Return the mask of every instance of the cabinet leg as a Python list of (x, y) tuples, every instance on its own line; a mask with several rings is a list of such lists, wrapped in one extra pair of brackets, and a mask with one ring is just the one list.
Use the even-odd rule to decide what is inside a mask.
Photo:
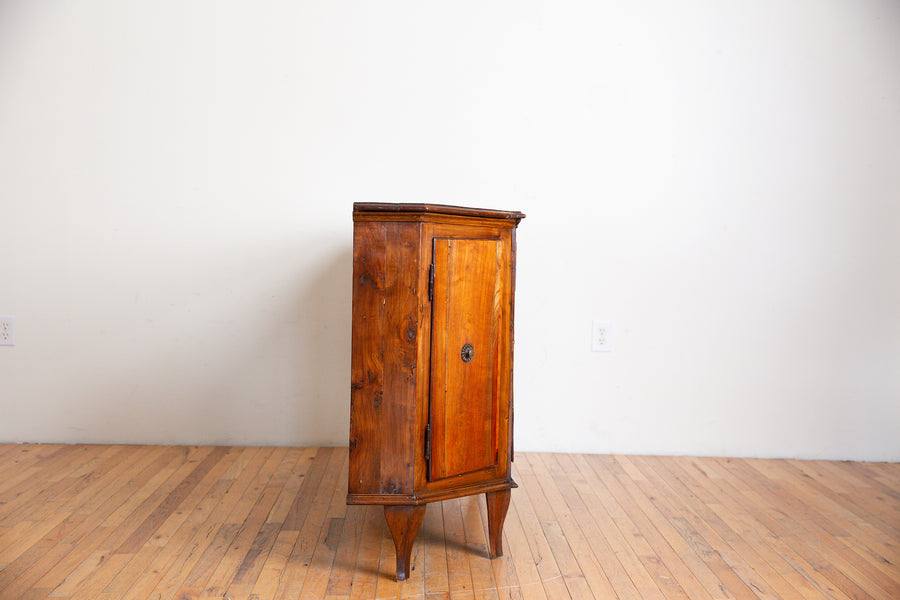
[(486, 493), (487, 508), (490, 551), (491, 558), (495, 558), (503, 555), (502, 540), (502, 531), (505, 518), (508, 510), (510, 499), (510, 489), (499, 491)]
[(426, 506), (392, 506), (388, 505), (384, 507), (385, 517), (395, 545), (397, 581), (403, 581), (409, 577), (411, 552), (414, 540), (423, 520)]

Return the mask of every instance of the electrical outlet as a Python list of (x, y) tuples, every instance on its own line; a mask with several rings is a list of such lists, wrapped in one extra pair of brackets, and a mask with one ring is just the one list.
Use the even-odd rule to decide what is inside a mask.
[(611, 323), (607, 321), (601, 321), (593, 320), (592, 325), (591, 352), (606, 352), (611, 351), (611, 334), (612, 330)]
[(5, 345), (10, 346), (15, 345), (15, 324), (14, 317), (10, 316), (0, 316), (0, 346)]

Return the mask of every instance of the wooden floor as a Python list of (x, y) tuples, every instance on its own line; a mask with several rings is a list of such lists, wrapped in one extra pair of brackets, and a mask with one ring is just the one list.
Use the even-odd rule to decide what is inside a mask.
[(232, 599), (505, 598), (741, 599), (764, 598), (900, 599), (900, 464), (582, 455), (518, 454), (513, 469), (518, 483), (504, 529), (505, 557), (487, 559), (484, 497), (473, 497), (430, 505), (413, 551), (411, 578), (402, 584), (394, 581), (394, 551), (380, 507), (345, 506), (347, 455), (346, 448), (292, 448), (0, 445), (0, 600), (59, 598), (102, 600)]

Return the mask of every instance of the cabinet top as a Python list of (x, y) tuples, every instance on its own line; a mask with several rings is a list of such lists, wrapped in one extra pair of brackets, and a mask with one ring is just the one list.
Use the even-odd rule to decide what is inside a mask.
[(484, 218), (518, 222), (525, 218), (525, 214), (518, 211), (506, 211), (436, 204), (356, 202), (353, 206), (354, 217), (362, 213), (383, 213), (390, 214), (405, 213), (411, 215), (447, 215)]

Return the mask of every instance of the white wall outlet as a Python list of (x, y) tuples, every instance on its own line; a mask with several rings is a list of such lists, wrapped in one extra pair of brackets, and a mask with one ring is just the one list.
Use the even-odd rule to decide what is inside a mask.
[(8, 316), (0, 316), (0, 346), (6, 345), (10, 346), (15, 345), (15, 324), (14, 317)]
[(593, 320), (592, 325), (591, 352), (606, 352), (611, 351), (611, 334), (612, 330), (611, 323), (607, 321), (603, 321)]

